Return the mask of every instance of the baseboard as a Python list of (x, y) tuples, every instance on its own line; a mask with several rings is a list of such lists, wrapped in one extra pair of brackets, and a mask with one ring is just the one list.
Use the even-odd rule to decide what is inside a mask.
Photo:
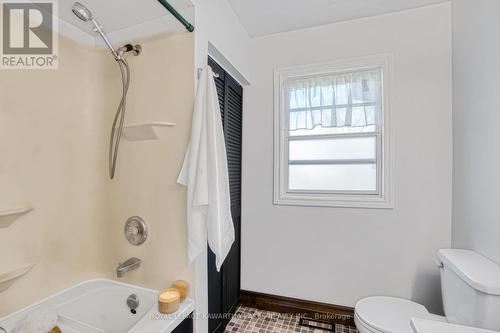
[(240, 294), (240, 305), (247, 306), (263, 310), (271, 311), (280, 313), (301, 315), (308, 319), (326, 323), (333, 323), (351, 326), (355, 326), (354, 321), (354, 308), (329, 304), (309, 301), (298, 299), (261, 293), (242, 290)]

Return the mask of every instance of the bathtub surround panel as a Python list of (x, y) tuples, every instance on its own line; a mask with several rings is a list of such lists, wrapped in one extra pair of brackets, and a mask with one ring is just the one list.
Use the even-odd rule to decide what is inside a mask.
[[(118, 263), (132, 257), (137, 257), (143, 261), (139, 269), (129, 272), (120, 280), (157, 289), (168, 287), (172, 282), (181, 279), (193, 286), (193, 275), (192, 266), (188, 266), (187, 250), (186, 195), (185, 187), (177, 184), (177, 179), (189, 140), (193, 102), (194, 80), (194, 35), (188, 32), (140, 41), (143, 49), (141, 56), (129, 58), (132, 80), (128, 100), (126, 125), (147, 122), (168, 122), (175, 123), (176, 127), (165, 127), (157, 129), (158, 139), (146, 141), (122, 141), (115, 181), (109, 182), (110, 193), (113, 203), (110, 207), (111, 217), (108, 222), (114, 232), (109, 238), (113, 251), (110, 255), (109, 273), (113, 273)], [(126, 220), (135, 215), (142, 216), (148, 228), (148, 239), (140, 246), (131, 245), (123, 235), (123, 227)]]
[(26, 305), (47, 295), (84, 279), (101, 276), (105, 269), (107, 252), (105, 238), (109, 230), (106, 172), (108, 108), (99, 101), (106, 98), (106, 86), (104, 81), (96, 79), (105, 66), (101, 52), (84, 47), (64, 38), (59, 39), (59, 70), (1, 70), (0, 77), (0, 148), (2, 155), (0, 163), (0, 206), (5, 207), (18, 207), (22, 205), (29, 205), (34, 208), (30, 213), (19, 217), (17, 221), (8, 228), (0, 229), (0, 261), (3, 267), (19, 267), (27, 262), (37, 264), (30, 272), (17, 281), (6, 291), (0, 294), (0, 316)]
[(500, 73), (500, 43), (496, 42), (500, 25), (498, 18), (500, 3), (494, 0), (478, 0), (474, 1), (457, 0), (453, 2), (453, 120), (454, 157), (453, 178), (453, 247), (472, 249), (500, 264), (500, 214), (498, 207), (500, 192), (500, 154), (500, 118), (498, 114), (500, 99), (498, 80)]
[[(193, 285), (193, 272), (186, 259), (185, 192), (176, 179), (188, 140), (193, 101), (194, 39), (192, 34), (182, 33), (140, 41), (144, 48), (142, 56), (131, 59), (132, 75), (126, 123), (130, 124), (159, 121), (176, 122), (177, 126), (158, 129), (158, 140), (134, 142), (122, 140), (119, 167), (114, 182), (108, 179), (107, 163), (109, 142), (109, 130), (121, 93), (121, 82), (119, 69), (108, 51), (83, 47), (60, 36), (59, 69), (54, 71), (1, 71), (0, 76), (0, 150), (4, 154), (0, 164), (0, 209), (31, 205), (34, 211), (20, 217), (8, 228), (0, 228), (0, 260), (2, 264), (14, 268), (34, 262), (35, 267), (0, 295), (0, 317), (80, 281), (97, 277), (116, 278), (117, 264), (135, 256), (144, 262), (140, 269), (127, 274), (124, 280), (143, 286), (160, 289), (181, 278)], [(149, 228), (148, 240), (138, 248), (128, 243), (123, 232), (125, 220), (134, 215), (143, 216)]]
[[(450, 3), (385, 15), (252, 39), (251, 50), (252, 85), (245, 90), (243, 145), (242, 244), (242, 289), (246, 290), (351, 307), (362, 297), (379, 294), (410, 298), (428, 306), (430, 311), (441, 313), (439, 272), (433, 261), (437, 249), (450, 246), (452, 145), (451, 138), (451, 38)], [(395, 209), (379, 209), (327, 208), (273, 205), (273, 68), (319, 63), (387, 53), (393, 56), (391, 87), (392, 100), (390, 115), (394, 130), (395, 190)]]

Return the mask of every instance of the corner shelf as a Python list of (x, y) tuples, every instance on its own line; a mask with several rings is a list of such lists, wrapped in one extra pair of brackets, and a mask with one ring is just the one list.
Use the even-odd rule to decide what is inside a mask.
[(125, 125), (123, 129), (122, 134), (124, 138), (130, 141), (137, 141), (154, 140), (158, 139), (158, 135), (157, 130), (162, 127), (172, 127), (176, 126), (176, 123), (164, 122), (151, 122), (147, 123), (143, 123), (131, 124)]
[(35, 265), (36, 264), (27, 264), (18, 268), (4, 273), (0, 273), (0, 292), (2, 292), (6, 290), (17, 280), (28, 273)]
[(26, 207), (25, 207), (13, 209), (0, 210), (0, 228), (6, 228), (10, 226), (18, 217), (29, 212), (34, 209), (33, 208), (28, 206)]

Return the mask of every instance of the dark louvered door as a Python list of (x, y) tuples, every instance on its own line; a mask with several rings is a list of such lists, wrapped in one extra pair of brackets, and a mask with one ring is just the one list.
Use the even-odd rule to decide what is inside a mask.
[(240, 289), (241, 225), (241, 168), (242, 112), (242, 86), (228, 74), (219, 65), (209, 58), (209, 64), (217, 75), (215, 79), (219, 100), (226, 144), (231, 202), (231, 210), (235, 231), (235, 241), (219, 273), (215, 269), (215, 256), (209, 248), (208, 252), (208, 293), (209, 333), (223, 332), (229, 320), (226, 314), (233, 313), (239, 301)]
[(241, 171), (242, 149), (242, 87), (230, 76), (226, 74), (225, 85), (225, 101), (224, 124), (226, 143), (231, 201), (231, 209), (232, 217), (235, 229), (235, 241), (226, 260), (223, 275), (223, 290), (225, 293), (223, 300), (224, 310), (227, 313), (233, 313), (239, 301), (240, 289), (240, 257), (241, 235)]

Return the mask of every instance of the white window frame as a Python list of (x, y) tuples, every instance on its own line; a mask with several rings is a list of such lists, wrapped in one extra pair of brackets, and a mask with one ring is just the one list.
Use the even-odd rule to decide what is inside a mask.
[[(393, 208), (394, 185), (393, 152), (393, 130), (390, 119), (392, 68), (392, 54), (382, 54), (323, 63), (281, 68), (274, 68), (274, 204), (279, 205), (314, 206), (366, 208)], [(333, 191), (304, 191), (288, 190), (288, 156), (286, 127), (285, 95), (284, 82), (290, 79), (313, 76), (328, 75), (334, 75), (338, 73), (368, 70), (381, 68), (382, 74), (382, 80), (381, 123), (377, 130), (378, 149), (377, 154), (377, 166), (378, 170), (377, 185), (377, 192), (355, 192), (345, 193)], [(364, 134), (355, 134), (354, 137), (360, 137)], [(350, 134), (341, 134), (346, 137)], [(368, 136), (374, 136), (372, 132)], [(336, 134), (335, 138), (341, 136)]]

